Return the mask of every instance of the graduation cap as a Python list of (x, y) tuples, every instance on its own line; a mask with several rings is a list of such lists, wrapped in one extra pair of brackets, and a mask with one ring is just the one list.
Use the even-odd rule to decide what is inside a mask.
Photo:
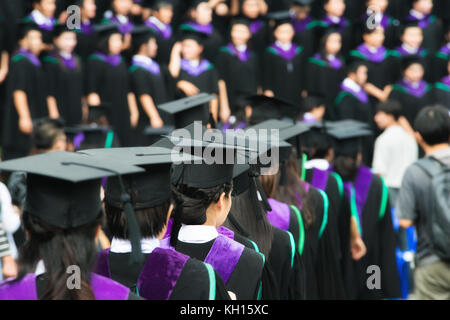
[(145, 25), (140, 25), (142, 26), (135, 26), (131, 32), (132, 36), (132, 45), (135, 52), (137, 52), (142, 45), (148, 42), (151, 38), (155, 38), (157, 36), (156, 35), (153, 29)]
[(209, 122), (210, 116), (208, 103), (216, 97), (210, 94), (205, 93), (201, 93), (195, 96), (182, 99), (163, 104), (158, 106), (158, 109), (162, 110), (167, 113), (173, 115), (175, 123), (175, 128), (183, 128), (191, 124), (195, 121), (202, 121), (203, 125)]
[(190, 29), (185, 29), (181, 30), (180, 39), (180, 41), (189, 40), (193, 40), (197, 42), (198, 44), (203, 45), (208, 38), (208, 35), (205, 33), (197, 31)]
[(237, 16), (232, 20), (230, 24), (230, 28), (231, 28), (235, 25), (244, 25), (248, 27), (250, 27), (250, 20), (244, 16)]
[(353, 156), (360, 152), (362, 147), (361, 142), (362, 137), (372, 136), (372, 131), (366, 128), (359, 126), (353, 126), (349, 125), (345, 127), (333, 128), (328, 129), (328, 134), (334, 138), (335, 138), (335, 156)]
[(278, 119), (289, 118), (293, 120), (295, 119), (299, 111), (298, 107), (289, 102), (276, 98), (268, 97), (264, 95), (253, 95), (246, 98), (248, 103), (253, 109), (251, 117), (249, 122), (254, 125), (267, 120), (272, 119)]
[(105, 126), (101, 126), (94, 124), (89, 125), (81, 125), (73, 127), (66, 127), (65, 130), (67, 136), (67, 140), (73, 143), (75, 150), (78, 150), (94, 148), (107, 147), (111, 146), (114, 138), (114, 133), (110, 127)]
[(175, 126), (166, 125), (160, 128), (154, 128), (150, 126), (147, 126), (144, 130), (144, 135), (145, 145), (151, 145), (155, 143), (161, 139), (164, 136), (170, 135), (175, 129)]
[(94, 25), (94, 30), (98, 35), (101, 38), (107, 38), (113, 34), (121, 33), (119, 29), (119, 25), (116, 23), (109, 22), (107, 23), (102, 23), (95, 26)]
[(313, 0), (293, 0), (293, 5), (304, 6), (309, 6), (315, 1)]
[(101, 208), (100, 193), (101, 179), (106, 176), (134, 173), (144, 170), (141, 168), (113, 161), (101, 162), (89, 156), (73, 153), (57, 151), (8, 161), (0, 163), (0, 171), (21, 171), (27, 173), (27, 196), (24, 210), (41, 219), (47, 224), (64, 229), (75, 228), (89, 223), (97, 219)]
[(59, 37), (62, 33), (67, 32), (75, 32), (75, 30), (68, 28), (66, 24), (58, 24), (54, 27), (53, 32), (53, 36), (54, 38)]
[(21, 19), (18, 23), (18, 38), (19, 40), (24, 38), (30, 31), (37, 31), (41, 32), (41, 30), (39, 26), (32, 20), (26, 19)]
[(207, 0), (193, 0), (189, 6), (190, 9), (194, 9), (198, 7), (198, 5), (199, 5), (204, 2), (206, 3), (210, 2)]
[(422, 58), (420, 56), (416, 55), (412, 55), (410, 56), (406, 56), (402, 58), (402, 70), (404, 71), (412, 65), (415, 64), (419, 64), (423, 67), (424, 67), (424, 63)]
[(268, 20), (269, 18), (269, 23), (273, 29), (273, 30), (277, 29), (280, 25), (288, 24), (292, 25), (292, 16), (290, 10), (285, 10), (287, 11), (281, 11), (270, 13), (267, 16)]
[(148, 1), (143, 1), (142, 4), (143, 7), (149, 8), (153, 10), (158, 10), (165, 7), (172, 6), (173, 6), (173, 0), (146, 0)]

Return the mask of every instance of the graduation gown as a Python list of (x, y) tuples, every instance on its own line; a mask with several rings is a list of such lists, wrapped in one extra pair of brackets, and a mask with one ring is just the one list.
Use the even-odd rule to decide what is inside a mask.
[(31, 118), (33, 120), (48, 116), (47, 102), (48, 90), (45, 74), (41, 63), (38, 58), (27, 51), (23, 50), (19, 50), (11, 59), (7, 88), (7, 103), (4, 111), (3, 128), (3, 160), (11, 159), (28, 155), (32, 147), (31, 135), (24, 134), (20, 131), (18, 123), (19, 119), (18, 114), (13, 99), (13, 93), (19, 90), (24, 91), (27, 97), (28, 106)]
[(317, 28), (316, 37), (319, 41), (320, 35), (324, 34), (326, 30), (331, 28), (337, 30), (341, 34), (342, 38), (342, 47), (341, 52), (347, 52), (354, 47), (356, 40), (353, 31), (353, 27), (351, 22), (344, 17), (341, 17), (337, 23), (331, 20), (331, 17), (325, 16), (318, 22), (319, 28)]
[(81, 124), (82, 120), (82, 98), (84, 94), (83, 83), (83, 77), (81, 61), (76, 55), (69, 59), (65, 59), (61, 56), (55, 53), (51, 53), (43, 59), (44, 65), (49, 86), (49, 94), (55, 98), (60, 116), (65, 121), (65, 125), (71, 127)]
[[(219, 95), (219, 90), (218, 85), (219, 77), (216, 69), (212, 63), (205, 59), (201, 60), (198, 66), (195, 67), (190, 64), (188, 60), (182, 59), (181, 62), (181, 67), (179, 76), (176, 81), (184, 80), (190, 82), (196, 86), (201, 92)], [(186, 96), (181, 90), (177, 90), (177, 95), (181, 98)]]
[(336, 98), (334, 102), (333, 109), (333, 119), (336, 120), (352, 119), (360, 121), (371, 124), (373, 120), (373, 112), (371, 104), (368, 96), (362, 88), (360, 92), (356, 92), (342, 83), (340, 87), (340, 91)]
[(249, 28), (251, 33), (251, 37), (250, 41), (252, 49), (258, 54), (264, 52), (265, 48), (270, 44), (270, 29), (265, 20), (261, 18), (254, 19), (249, 19)]
[[(399, 33), (400, 21), (388, 15), (384, 14), (379, 22), (380, 26), (384, 27), (385, 39), (383, 45), (387, 48), (392, 49), (397, 46), (399, 41), (400, 35)], [(361, 21), (363, 23), (370, 21), (367, 13), (362, 16)], [(362, 39), (362, 34), (361, 29), (357, 28), (358, 39)]]
[(34, 17), (32, 13), (26, 17), (24, 18), (24, 22), (32, 22), (39, 26), (39, 28), (42, 34), (42, 41), (46, 44), (53, 44), (53, 30), (57, 23), (56, 19), (52, 18), (50, 19), (50, 23), (48, 24), (38, 23)]
[(130, 115), (127, 98), (129, 91), (129, 80), (127, 67), (123, 59), (120, 55), (116, 56), (108, 56), (99, 52), (97, 52), (89, 57), (87, 68), (88, 72), (88, 80), (87, 87), (88, 94), (93, 93), (97, 93), (100, 97), (102, 104), (108, 104), (110, 109), (110, 123), (118, 137), (119, 141), (122, 146), (128, 146), (132, 145), (132, 132), (130, 122)]
[(178, 241), (175, 247), (176, 250), (198, 260), (210, 263), (222, 278), (225, 284), (227, 290), (236, 294), (238, 300), (255, 300), (261, 297), (262, 291), (262, 278), (264, 263), (264, 256), (227, 237), (220, 234), (217, 238), (205, 243), (190, 243)]
[(442, 27), (441, 23), (437, 19), (437, 17), (431, 14), (427, 15), (422, 19), (420, 20), (410, 14), (405, 18), (406, 22), (417, 22), (419, 27), (423, 30), (423, 39), (424, 39), (422, 44), (424, 48), (428, 50), (432, 53), (438, 51), (441, 45), (442, 33)]
[[(147, 115), (142, 106), (140, 99), (141, 96), (148, 95), (153, 99), (156, 107), (159, 105), (173, 100), (174, 92), (174, 81), (168, 69), (165, 65), (161, 65), (152, 60), (150, 65), (133, 59), (132, 63), (129, 69), (130, 77), (130, 85), (131, 91), (135, 94), (139, 110), (139, 120), (136, 132), (137, 134), (137, 145), (142, 145), (146, 142), (143, 135), (146, 127), (150, 126), (150, 120)], [(173, 120), (169, 115), (160, 110), (158, 110), (165, 125), (173, 123)]]
[(434, 84), (434, 89), (433, 87), (434, 95), (434, 102), (450, 109), (450, 76), (445, 76), (441, 81)]
[(402, 113), (412, 126), (416, 117), (420, 110), (426, 106), (432, 104), (433, 100), (432, 89), (432, 85), (431, 85), (424, 81), (421, 81), (418, 88), (413, 88), (410, 84), (403, 80), (393, 86), (393, 89), (388, 99), (397, 100), (402, 106)]
[(205, 58), (215, 63), (220, 47), (225, 43), (220, 33), (214, 28), (212, 24), (206, 25), (201, 25), (197, 23), (189, 21), (185, 23), (181, 24), (179, 28), (181, 32), (184, 31), (193, 31), (202, 33), (206, 35), (206, 39), (203, 41), (204, 47), (204, 51), (203, 53)]
[[(388, 190), (382, 179), (378, 176), (373, 174), (369, 168), (362, 166), (359, 169), (354, 181), (350, 181), (344, 182), (344, 189), (351, 206), (352, 218), (356, 220), (364, 242), (367, 248), (367, 252), (365, 256), (357, 261), (353, 261), (354, 279), (354, 286), (350, 298), (353, 299), (375, 299), (396, 298), (400, 296), (400, 283), (397, 269), (396, 256), (395, 252), (397, 244), (392, 222), (391, 209), (388, 199)], [(381, 278), (380, 289), (368, 289), (367, 282), (370, 274), (367, 273), (368, 267), (373, 265), (379, 266), (381, 273)]]
[(345, 68), (342, 59), (336, 57), (331, 60), (325, 59), (318, 53), (308, 59), (307, 70), (307, 90), (309, 95), (324, 97), (326, 110), (325, 118), (332, 119), (332, 110), (333, 104), (339, 92), (339, 86), (345, 77)]
[(251, 95), (257, 93), (258, 87), (260, 84), (260, 71), (258, 58), (256, 54), (248, 49), (244, 52), (238, 52), (236, 48), (230, 43), (226, 47), (222, 47), (218, 56), (217, 68), (219, 72), (220, 79), (224, 80), (226, 84), (229, 103), (233, 113), (235, 113), (239, 102), (239, 98)]
[[(391, 83), (394, 83), (402, 79), (403, 75), (402, 64), (402, 60), (413, 55), (409, 52), (401, 45), (388, 52), (389, 56)], [(432, 79), (433, 75), (432, 64), (432, 58), (429, 53), (429, 51), (423, 48), (419, 48), (417, 52), (414, 56), (418, 56), (423, 64), (425, 73), (424, 77), (427, 81)]]
[(448, 62), (450, 58), (450, 43), (447, 43), (446, 45), (441, 48), (438, 52), (436, 52), (433, 58), (432, 65), (432, 74), (433, 72), (432, 81), (436, 82), (442, 79), (442, 77), (447, 76)]
[(94, 28), (92, 24), (81, 23), (80, 28), (75, 30), (77, 37), (77, 45), (75, 51), (80, 57), (85, 63), (89, 56), (94, 53), (97, 43), (97, 36), (95, 32), (94, 33)]
[(292, 103), (298, 106), (302, 98), (301, 93), (305, 88), (305, 56), (302, 47), (292, 44), (291, 48), (287, 51), (284, 50), (276, 44), (274, 44), (267, 48), (264, 54), (264, 71), (263, 90), (270, 90), (274, 92), (275, 97)]
[[(42, 300), (43, 296), (44, 296), (47, 282), (45, 275), (36, 276), (33, 272), (24, 276), (20, 281), (13, 283), (0, 286), (0, 300)], [(92, 273), (90, 284), (96, 300), (142, 300), (133, 293), (126, 287), (108, 278)]]
[(152, 29), (155, 33), (158, 46), (158, 52), (156, 60), (162, 64), (169, 65), (170, 59), (172, 48), (175, 42), (175, 39), (173, 35), (173, 31), (171, 25), (166, 25), (159, 21), (155, 17), (151, 17), (144, 22), (145, 25)]
[(316, 36), (316, 29), (320, 23), (318, 21), (309, 16), (306, 19), (300, 20), (293, 19), (292, 23), (295, 31), (295, 35), (293, 41), (296, 44), (304, 48), (305, 56), (309, 57), (313, 55), (316, 51), (318, 46), (318, 40)]
[(100, 252), (96, 268), (96, 272), (101, 275), (112, 279), (122, 284), (138, 295), (148, 300), (230, 300), (222, 280), (218, 274), (208, 265), (171, 249), (157, 248), (150, 253), (145, 255), (145, 261), (140, 265), (129, 265), (130, 253), (114, 253), (107, 250)]

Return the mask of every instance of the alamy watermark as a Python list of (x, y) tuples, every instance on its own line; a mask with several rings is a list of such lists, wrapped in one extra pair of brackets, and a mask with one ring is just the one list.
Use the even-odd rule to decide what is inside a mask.
[(79, 6), (75, 5), (70, 5), (66, 10), (68, 17), (66, 23), (66, 25), (69, 30), (73, 30), (80, 29), (81, 27), (81, 9)]

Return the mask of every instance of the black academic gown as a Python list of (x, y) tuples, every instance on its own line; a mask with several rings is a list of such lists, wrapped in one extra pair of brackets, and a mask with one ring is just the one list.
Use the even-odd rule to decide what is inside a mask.
[(82, 66), (81, 60), (76, 56), (74, 56), (75, 66), (73, 69), (68, 67), (63, 61), (61, 57), (55, 54), (47, 55), (43, 60), (49, 87), (50, 95), (55, 97), (60, 117), (64, 120), (67, 126), (72, 127), (81, 124), (82, 120), (82, 98), (84, 94)]
[(307, 77), (308, 81), (306, 82), (308, 94), (314, 96), (319, 96), (324, 97), (326, 110), (325, 119), (332, 119), (332, 110), (333, 104), (339, 92), (339, 85), (345, 77), (345, 68), (344, 64), (339, 68), (332, 67), (327, 61), (318, 56), (308, 58), (307, 71)]
[(224, 44), (224, 40), (222, 36), (218, 30), (214, 27), (208, 32), (204, 32), (201, 26), (198, 26), (196, 23), (188, 22), (180, 25), (179, 32), (187, 31), (193, 31), (203, 33), (205, 36), (205, 40), (203, 41), (204, 51), (203, 53), (205, 58), (209, 60), (215, 64), (217, 57), (220, 47)]
[[(238, 300), (256, 300), (261, 293), (262, 274), (263, 274), (264, 261), (261, 255), (252, 249), (245, 247), (240, 258), (231, 274), (229, 279), (225, 285), (227, 290), (236, 294)], [(208, 242), (196, 244), (178, 241), (175, 247), (176, 250), (198, 260), (203, 261), (205, 260), (209, 253), (215, 240), (215, 239)]]
[(19, 90), (24, 91), (27, 97), (29, 111), (32, 119), (34, 120), (48, 116), (48, 112), (46, 99), (48, 94), (48, 88), (44, 70), (41, 65), (34, 65), (28, 58), (22, 54), (16, 54), (11, 60), (7, 88), (7, 102), (4, 114), (3, 125), (3, 160), (11, 159), (26, 156), (28, 155), (32, 147), (31, 135), (24, 134), (20, 131), (18, 121), (19, 121), (18, 114), (13, 99), (13, 93)]
[[(357, 175), (351, 184), (354, 189), (355, 197), (351, 196), (349, 183), (344, 182), (345, 186), (346, 194), (351, 204), (352, 210), (352, 216), (357, 219), (367, 251), (366, 255), (358, 261), (353, 261), (353, 265), (354, 285), (351, 293), (350, 299), (374, 299), (397, 298), (400, 296), (400, 283), (397, 269), (396, 256), (395, 252), (397, 244), (392, 222), (391, 209), (388, 197), (388, 189), (381, 178), (371, 173), (369, 168), (364, 167), (360, 167)], [(369, 278), (374, 272), (367, 268), (370, 266), (378, 266), (380, 271), (380, 288), (369, 289), (367, 283), (373, 284), (377, 282), (372, 279), (370, 282)]]
[[(190, 82), (196, 86), (201, 92), (219, 95), (219, 90), (218, 85), (219, 77), (216, 69), (214, 65), (205, 60), (201, 60), (205, 62), (205, 67), (204, 71), (198, 74), (185, 69), (181, 68), (179, 76), (176, 80), (179, 81), (184, 80)], [(177, 90), (177, 95), (179, 98), (186, 97), (186, 96), (181, 90)]]
[(435, 103), (441, 105), (450, 109), (450, 85), (446, 84), (442, 82), (439, 82), (434, 84), (433, 93)]
[(406, 16), (406, 22), (414, 21), (418, 23), (421, 28), (423, 32), (423, 41), (422, 46), (426, 49), (432, 54), (439, 50), (441, 43), (443, 34), (442, 29), (442, 25), (440, 21), (438, 21), (437, 17), (433, 15), (428, 16), (421, 20), (419, 20), (411, 15)]
[(254, 52), (248, 52), (241, 58), (237, 57), (236, 50), (231, 44), (226, 47), (222, 47), (219, 53), (218, 58), (217, 66), (219, 73), (220, 79), (224, 80), (226, 84), (229, 103), (232, 113), (235, 113), (239, 102), (239, 98), (251, 95), (257, 93), (258, 87), (260, 84), (261, 73), (260, 71), (258, 58)]
[(440, 51), (436, 52), (432, 59), (432, 64), (431, 62), (432, 70), (432, 77), (431, 81), (434, 82), (440, 81), (443, 77), (447, 75), (448, 64), (450, 57), (450, 49), (448, 43), (447, 45), (441, 48)]
[(109, 63), (96, 54), (93, 54), (89, 59), (87, 67), (88, 73), (88, 80), (87, 87), (88, 94), (93, 93), (97, 93), (100, 97), (102, 104), (108, 104), (110, 109), (110, 123), (117, 135), (121, 146), (128, 146), (132, 145), (132, 133), (130, 121), (130, 113), (128, 105), (127, 96), (129, 92), (129, 80), (127, 67), (123, 59), (116, 66)]
[[(210, 292), (210, 284), (208, 272), (203, 263), (195, 259), (189, 258), (186, 262), (174, 286), (171, 294), (168, 300), (208, 300)], [(130, 253), (110, 253), (108, 255), (111, 280), (112, 279), (128, 287), (132, 292), (136, 292), (136, 286), (138, 279), (143, 271), (144, 265), (149, 257), (152, 253), (144, 255), (145, 259), (140, 265), (129, 265)], [(215, 276), (215, 300), (229, 300), (229, 296), (226, 290), (223, 282), (219, 275), (214, 270)], [(157, 286), (159, 283), (153, 283), (154, 279), (150, 279), (147, 283), (142, 283), (141, 292), (146, 291), (152, 291), (151, 286)], [(170, 249), (165, 249), (170, 256)], [(164, 252), (160, 248), (159, 253)], [(141, 280), (146, 278), (144, 275)]]
[(263, 89), (273, 91), (275, 97), (292, 103), (295, 105), (299, 105), (302, 97), (301, 93), (305, 88), (305, 60), (306, 58), (302, 48), (294, 44), (290, 51), (292, 53), (288, 55), (284, 51), (277, 49), (273, 44), (271, 47), (267, 48), (264, 54), (264, 68)]

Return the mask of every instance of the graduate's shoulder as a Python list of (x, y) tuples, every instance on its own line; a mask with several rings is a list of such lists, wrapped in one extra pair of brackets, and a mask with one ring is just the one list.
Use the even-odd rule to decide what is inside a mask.
[(273, 228), (273, 238), (271, 252), (276, 252), (278, 257), (279, 256), (285, 257), (285, 261), (289, 259), (292, 268), (293, 264), (296, 248), (295, 241), (293, 236), (291, 232), (287, 231), (274, 227)]
[(239, 243), (243, 245), (247, 248), (252, 249), (258, 252), (259, 252), (259, 249), (256, 243), (253, 241), (237, 233), (235, 233), (234, 236), (234, 240)]

